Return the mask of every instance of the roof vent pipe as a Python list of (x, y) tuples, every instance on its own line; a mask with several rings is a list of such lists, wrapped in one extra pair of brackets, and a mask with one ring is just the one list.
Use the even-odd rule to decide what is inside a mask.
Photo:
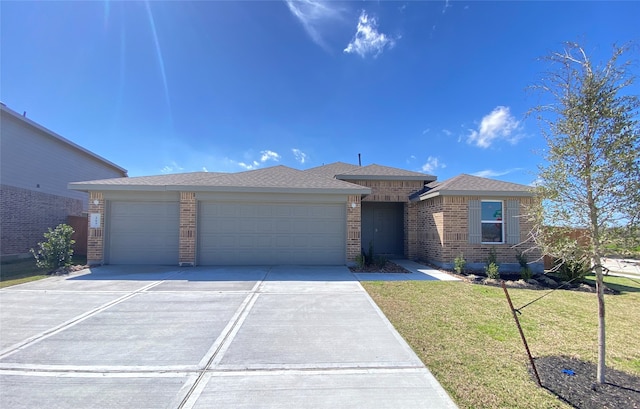
[(362, 154), (358, 153), (358, 160), (359, 166), (363, 166), (361, 164), (361, 155)]

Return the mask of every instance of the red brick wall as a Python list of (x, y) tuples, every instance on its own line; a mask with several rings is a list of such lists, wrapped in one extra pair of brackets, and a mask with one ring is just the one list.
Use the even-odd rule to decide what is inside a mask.
[(104, 237), (105, 215), (105, 203), (103, 195), (101, 192), (90, 192), (88, 205), (89, 215), (89, 219), (88, 223), (90, 224), (91, 214), (96, 213), (100, 214), (100, 227), (94, 228), (89, 227), (87, 249), (87, 262), (91, 265), (104, 263)]
[(6, 185), (0, 185), (0, 255), (27, 255), (30, 248), (35, 248), (38, 242), (44, 241), (43, 235), (49, 228), (53, 228), (62, 223), (67, 223), (67, 217), (71, 215), (82, 215), (82, 200), (54, 195)]
[[(361, 197), (358, 195), (349, 195), (347, 201), (346, 208), (347, 218), (347, 236), (346, 240), (347, 262), (350, 263), (354, 262), (356, 258), (361, 252)], [(352, 207), (352, 203), (356, 203), (356, 207)]]

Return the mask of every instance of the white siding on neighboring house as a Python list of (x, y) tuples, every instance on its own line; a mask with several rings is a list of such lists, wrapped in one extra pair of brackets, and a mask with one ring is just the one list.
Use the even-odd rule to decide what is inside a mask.
[(126, 176), (126, 171), (111, 165), (38, 128), (8, 112), (3, 108), (0, 124), (0, 180), (1, 184), (49, 194), (82, 200), (84, 209), (87, 210), (87, 193), (67, 189), (68, 182), (102, 179)]

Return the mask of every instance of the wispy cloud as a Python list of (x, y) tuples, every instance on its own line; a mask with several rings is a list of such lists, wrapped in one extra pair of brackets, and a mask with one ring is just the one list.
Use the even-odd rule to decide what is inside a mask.
[(509, 107), (502, 106), (498, 106), (490, 113), (483, 117), (479, 127), (475, 130), (470, 130), (467, 140), (468, 143), (484, 148), (490, 147), (496, 140), (505, 140), (514, 144), (522, 137), (519, 134), (520, 126), (520, 122), (511, 115)]
[(450, 136), (454, 133), (453, 132), (447, 129), (442, 129), (442, 134), (443, 132), (446, 136)]
[(303, 164), (305, 163), (307, 158), (307, 154), (296, 148), (294, 148), (293, 147), (292, 152), (297, 162), (301, 163), (299, 164)]
[(430, 173), (431, 174), (437, 170), (437, 169), (441, 169), (446, 168), (446, 164), (442, 163), (439, 158), (435, 157), (429, 156), (425, 164), (423, 164), (421, 168), (422, 172)]
[(178, 173), (184, 171), (184, 168), (179, 165), (174, 161), (171, 161), (171, 163), (167, 165), (166, 165), (161, 169), (161, 173), (165, 174)]
[(373, 17), (369, 17), (363, 9), (358, 20), (356, 33), (351, 41), (343, 51), (346, 53), (354, 53), (363, 58), (371, 54), (375, 59), (386, 48), (393, 48), (396, 40), (378, 31), (378, 27), (377, 20)]
[(269, 161), (274, 161), (276, 162), (280, 160), (281, 156), (276, 152), (269, 150), (264, 150), (260, 152), (260, 156), (259, 160), (251, 160), (244, 162), (234, 162), (239, 166), (244, 169), (249, 170), (253, 170), (259, 167), (263, 164)]
[(518, 171), (522, 170), (522, 168), (513, 168), (511, 169), (502, 170), (498, 170), (486, 169), (471, 174), (475, 176), (488, 178), (502, 176)]
[(286, 0), (286, 4), (291, 12), (301, 23), (307, 33), (316, 44), (326, 49), (328, 48), (323, 38), (322, 32), (327, 28), (324, 27), (333, 20), (341, 19), (343, 11), (335, 2), (311, 0)]
[(264, 163), (265, 162), (269, 160), (278, 161), (279, 161), (280, 157), (281, 156), (277, 153), (273, 151), (269, 150), (260, 151), (261, 155), (260, 161)]

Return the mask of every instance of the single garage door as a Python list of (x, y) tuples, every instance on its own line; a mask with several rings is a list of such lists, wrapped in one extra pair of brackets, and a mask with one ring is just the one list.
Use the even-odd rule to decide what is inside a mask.
[(109, 221), (107, 259), (110, 264), (140, 264), (177, 265), (179, 258), (179, 203), (171, 202), (139, 202), (111, 201), (109, 208)]
[(269, 203), (217, 202), (200, 202), (199, 209), (198, 242), (199, 265), (267, 265), (284, 264), (307, 265), (345, 265), (346, 216), (344, 203), (309, 204), (305, 203)]

